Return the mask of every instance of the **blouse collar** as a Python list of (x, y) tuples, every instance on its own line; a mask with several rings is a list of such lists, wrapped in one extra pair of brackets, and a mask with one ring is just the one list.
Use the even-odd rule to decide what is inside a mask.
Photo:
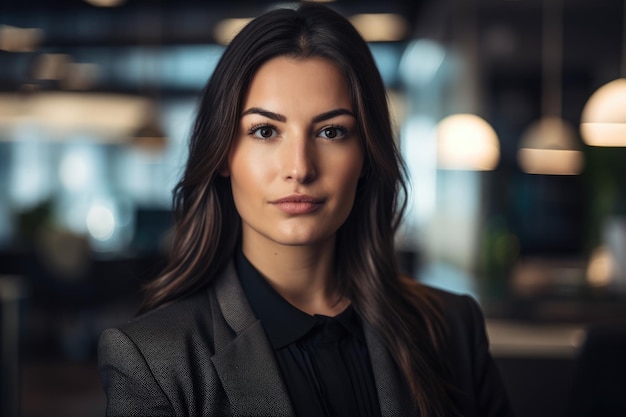
[(364, 337), (360, 322), (351, 305), (338, 315), (332, 318), (321, 315), (310, 315), (300, 310), (291, 304), (280, 295), (254, 267), (247, 259), (240, 248), (236, 249), (235, 260), (235, 265), (244, 291), (254, 313), (261, 322), (274, 349), (280, 349), (302, 338), (318, 324), (323, 325), (326, 321), (335, 319), (353, 335), (364, 342)]

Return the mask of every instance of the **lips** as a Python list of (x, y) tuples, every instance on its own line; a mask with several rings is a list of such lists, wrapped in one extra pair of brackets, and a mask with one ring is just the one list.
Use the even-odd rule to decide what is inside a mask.
[(294, 194), (269, 202), (281, 211), (287, 214), (295, 215), (300, 214), (306, 214), (311, 213), (321, 208), (325, 201), (324, 199), (313, 197), (308, 195), (298, 194)]

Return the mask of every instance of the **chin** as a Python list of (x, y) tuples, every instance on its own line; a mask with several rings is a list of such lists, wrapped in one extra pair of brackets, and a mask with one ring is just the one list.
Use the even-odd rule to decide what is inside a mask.
[(308, 231), (306, 232), (300, 231), (296, 232), (284, 233), (280, 236), (278, 236), (274, 239), (277, 243), (289, 246), (308, 246), (317, 245), (329, 242), (332, 235), (329, 236), (324, 234), (320, 234), (319, 231)]
[(308, 246), (317, 245), (321, 243), (326, 241), (325, 239), (321, 239), (312, 237), (294, 237), (288, 238), (286, 237), (275, 241), (278, 243), (287, 246)]

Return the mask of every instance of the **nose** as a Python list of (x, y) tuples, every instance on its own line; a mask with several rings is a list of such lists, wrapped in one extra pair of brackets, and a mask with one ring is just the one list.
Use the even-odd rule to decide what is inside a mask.
[(291, 181), (299, 183), (307, 183), (313, 181), (317, 175), (314, 144), (305, 134), (287, 139), (284, 143), (284, 151), (282, 154), (283, 176), (286, 181)]

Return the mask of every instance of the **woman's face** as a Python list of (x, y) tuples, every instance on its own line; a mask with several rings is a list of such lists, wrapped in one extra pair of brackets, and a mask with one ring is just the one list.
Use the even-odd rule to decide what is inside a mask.
[(242, 221), (244, 245), (312, 245), (325, 244), (332, 240), (352, 209), (357, 185), (363, 166), (363, 152), (357, 132), (357, 125), (346, 80), (338, 68), (332, 62), (319, 58), (295, 59), (288, 57), (277, 57), (265, 63), (254, 76), (243, 104), (238, 135), (229, 157), (229, 163), (223, 174), (230, 175), (235, 204)]

